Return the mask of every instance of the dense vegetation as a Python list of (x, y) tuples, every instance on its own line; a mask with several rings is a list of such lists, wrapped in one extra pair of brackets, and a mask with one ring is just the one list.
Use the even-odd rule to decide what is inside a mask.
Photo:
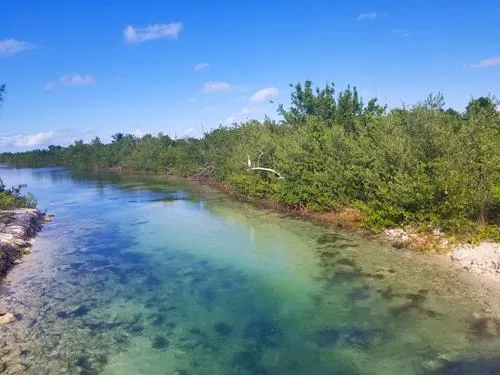
[(22, 195), (21, 190), (23, 186), (14, 187), (7, 189), (4, 184), (0, 178), (0, 210), (5, 210), (19, 208), (32, 208), (36, 207), (36, 203), (31, 195)]
[[(135, 137), (129, 134), (114, 134), (112, 143), (104, 144), (97, 137), (88, 144), (78, 141), (68, 147), (50, 146), (46, 149), (14, 154), (6, 153), (0, 156), (0, 162), (22, 165), (37, 166), (60, 165), (82, 168), (117, 168), (188, 176), (199, 175), (227, 183), (232, 190), (250, 197), (272, 199), (291, 208), (318, 211), (339, 211), (346, 207), (354, 207), (362, 211), (366, 226), (377, 229), (399, 225), (418, 225), (458, 231), (492, 225), (485, 232), (497, 234), (500, 211), (500, 117), (494, 98), (486, 97), (471, 100), (464, 113), (445, 108), (442, 95), (430, 95), (426, 100), (411, 107), (388, 109), (373, 99), (365, 104), (354, 87), (336, 93), (332, 84), (316, 90), (309, 81), (293, 87), (290, 107), (279, 106), (280, 122), (267, 119), (261, 122), (254, 120), (210, 130), (200, 139), (173, 139), (166, 135)], [(269, 168), (277, 171), (252, 170), (249, 166)]]
[[(15, 187), (8, 189), (5, 186), (3, 182), (0, 177), (0, 210), (24, 207), (35, 207), (36, 205), (34, 200), (32, 196), (30, 195), (25, 196), (21, 195), (21, 190), (22, 186)], [(4, 97), (5, 89), (5, 85), (0, 83), (0, 104), (1, 106)]]

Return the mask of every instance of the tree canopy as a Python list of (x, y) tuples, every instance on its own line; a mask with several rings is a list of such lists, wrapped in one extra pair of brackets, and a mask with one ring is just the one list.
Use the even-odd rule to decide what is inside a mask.
[[(123, 133), (113, 134), (111, 143), (105, 144), (97, 137), (89, 143), (78, 141), (67, 147), (54, 146), (23, 153), (5, 153), (0, 156), (0, 162), (36, 166), (59, 165), (80, 168), (120, 168), (124, 170), (172, 174), (184, 176), (203, 176), (227, 183), (232, 191), (256, 198), (273, 199), (291, 208), (320, 211), (337, 210), (347, 207), (356, 207), (363, 212), (366, 225), (375, 229), (398, 225), (417, 224), (443, 227), (452, 230), (460, 230), (476, 223), (498, 225), (500, 212), (500, 119), (496, 99), (489, 97), (472, 99), (463, 114), (451, 108), (446, 109), (443, 94), (432, 94), (416, 106), (388, 109), (373, 98), (364, 102), (355, 87), (348, 87), (337, 94), (333, 84), (328, 83), (322, 88), (314, 88), (311, 80), (292, 86), (290, 106), (279, 105), (280, 122), (267, 118), (263, 121), (251, 120), (231, 126), (221, 126), (207, 132), (200, 138), (173, 139), (165, 134), (139, 136)], [(282, 179), (268, 170), (277, 171)]]

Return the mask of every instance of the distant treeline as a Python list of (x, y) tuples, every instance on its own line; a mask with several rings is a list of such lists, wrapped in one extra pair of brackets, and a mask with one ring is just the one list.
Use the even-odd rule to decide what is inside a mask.
[[(341, 210), (346, 207), (357, 207), (363, 214), (367, 227), (378, 228), (412, 224), (438, 226), (457, 231), (489, 224), (497, 229), (500, 211), (500, 117), (495, 99), (487, 96), (471, 100), (464, 113), (445, 108), (442, 95), (431, 95), (425, 100), (411, 107), (388, 109), (373, 99), (364, 103), (355, 88), (348, 88), (338, 93), (328, 84), (323, 88), (314, 88), (310, 80), (293, 86), (290, 107), (280, 106), (278, 110), (282, 118), (279, 122), (267, 119), (261, 122), (254, 120), (210, 130), (200, 139), (173, 139), (166, 135), (135, 137), (129, 134), (115, 133), (112, 143), (104, 144), (97, 137), (88, 144), (78, 141), (68, 147), (51, 146), (47, 149), (21, 153), (5, 153), (0, 156), (0, 162), (18, 165), (35, 166), (58, 165), (81, 168), (114, 168), (189, 176), (198, 175), (227, 183), (234, 191), (251, 197), (271, 199), (292, 208), (319, 211)], [(268, 168), (275, 172), (253, 168)]]

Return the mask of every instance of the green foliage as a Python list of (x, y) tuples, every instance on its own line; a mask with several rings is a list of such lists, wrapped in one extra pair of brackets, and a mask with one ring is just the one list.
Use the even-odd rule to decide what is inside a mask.
[(229, 180), (232, 192), (254, 198), (269, 198), (273, 196), (275, 192), (276, 185), (268, 182), (265, 177), (261, 177), (258, 173), (247, 174), (243, 174), (231, 176)]
[(6, 88), (5, 84), (0, 84), (0, 106), (2, 102), (3, 102), (6, 89)]
[(15, 188), (6, 189), (5, 185), (4, 185), (2, 180), (0, 178), (0, 210), (12, 209), (17, 208), (32, 208), (36, 207), (36, 203), (31, 194), (25, 195), (24, 196), (20, 193), (23, 186), (19, 186)]
[[(442, 94), (431, 95), (413, 107), (396, 108), (389, 111), (374, 99), (364, 102), (354, 86), (336, 93), (332, 83), (315, 89), (310, 81), (292, 86), (290, 107), (278, 106), (283, 121), (277, 122), (267, 119), (261, 122), (253, 120), (227, 127), (219, 127), (208, 132), (200, 139), (173, 139), (166, 135), (136, 137), (123, 133), (113, 134), (111, 143), (104, 145), (98, 137), (88, 144), (78, 141), (68, 147), (51, 146), (47, 149), (15, 154), (7, 153), (0, 155), (0, 162), (32, 166), (59, 165), (81, 168), (116, 168), (190, 176), (210, 171), (212, 179), (227, 182), (233, 192), (256, 198), (273, 199), (292, 208), (320, 211), (338, 210), (354, 205), (363, 213), (366, 226), (375, 230), (402, 225), (438, 226), (453, 231), (464, 231), (474, 228), (482, 228), (478, 235), (495, 238), (500, 212), (500, 120), (496, 99), (487, 96), (471, 100), (464, 114), (446, 106)], [(272, 169), (285, 177), (279, 180), (272, 171), (250, 170), (255, 167)]]
[(496, 242), (500, 242), (500, 227), (498, 226), (492, 225), (488, 225), (479, 229), (477, 233), (473, 236), (472, 243), (477, 244), (482, 241), (487, 240), (495, 241)]

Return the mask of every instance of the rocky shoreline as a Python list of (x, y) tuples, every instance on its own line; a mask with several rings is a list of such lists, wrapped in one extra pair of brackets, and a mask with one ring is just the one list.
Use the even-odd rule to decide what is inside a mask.
[(23, 255), (29, 254), (33, 239), (40, 230), (41, 230), (43, 223), (47, 221), (47, 216), (37, 209), (25, 208), (0, 211), (0, 278), (2, 278), (11, 267), (16, 264), (21, 264)]
[(497, 281), (500, 281), (500, 243), (485, 241), (478, 244), (456, 243), (447, 238), (443, 232), (437, 230), (429, 233), (417, 233), (400, 228), (386, 230), (383, 237), (390, 242), (397, 248), (413, 248), (429, 250), (433, 250), (440, 253), (445, 253), (451, 261), (457, 264), (462, 268), (472, 273), (493, 278)]

